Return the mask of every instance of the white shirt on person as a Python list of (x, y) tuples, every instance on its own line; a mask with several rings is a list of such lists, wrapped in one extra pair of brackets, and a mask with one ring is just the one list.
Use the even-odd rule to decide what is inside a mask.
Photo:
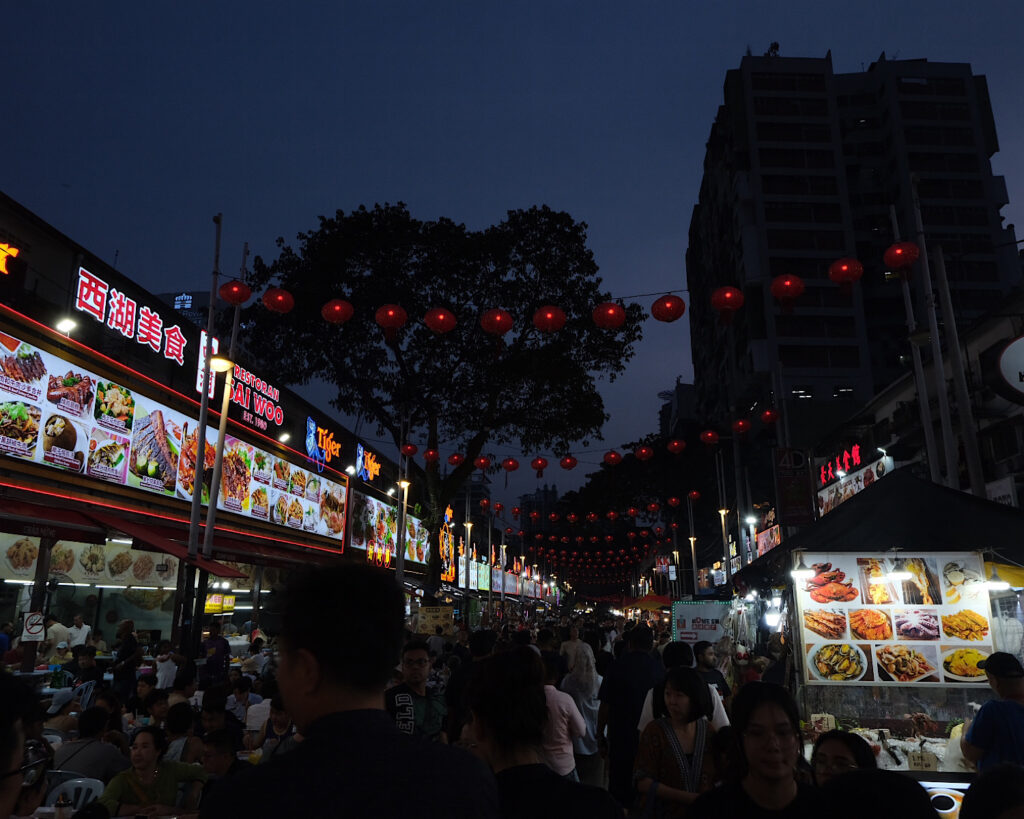
[(80, 627), (73, 625), (67, 629), (69, 646), (72, 648), (79, 645), (85, 645), (91, 633), (91, 625), (84, 624)]
[[(716, 731), (731, 724), (726, 713), (722, 699), (714, 685), (708, 684), (713, 705), (713, 712), (710, 722), (711, 727)], [(647, 692), (637, 729), (641, 732), (654, 720), (653, 711), (653, 688)]]

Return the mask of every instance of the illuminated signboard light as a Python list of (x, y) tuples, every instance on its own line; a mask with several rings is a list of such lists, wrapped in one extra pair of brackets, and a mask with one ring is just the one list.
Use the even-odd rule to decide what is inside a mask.
[(57, 331), (66, 335), (68, 334), (77, 327), (77, 322), (70, 318), (63, 318), (56, 323), (55, 328)]
[(278, 438), (279, 442), (286, 443), (290, 438), (290, 433), (286, 432), (282, 432)]
[(15, 258), (19, 255), (21, 249), (6, 243), (0, 243), (0, 274), (9, 275), (10, 272), (7, 266), (8, 259)]

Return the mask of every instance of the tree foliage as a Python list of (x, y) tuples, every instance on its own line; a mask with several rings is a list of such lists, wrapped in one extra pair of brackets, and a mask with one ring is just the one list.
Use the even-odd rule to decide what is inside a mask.
[[(602, 290), (597, 266), (586, 244), (586, 224), (546, 207), (510, 211), (500, 223), (476, 232), (447, 219), (415, 220), (400, 203), (320, 217), (318, 228), (298, 235), (295, 248), (278, 238), (279, 257), (269, 264), (257, 257), (254, 264), (253, 289), (274, 283), (293, 293), (296, 308), (285, 316), (268, 312), (259, 302), (245, 311), (249, 338), (258, 338), (261, 365), (283, 383), (297, 385), (320, 379), (336, 387), (335, 407), (368, 420), (399, 447), (407, 423), (407, 440), (442, 451), (442, 464), (413, 464), (412, 480), (426, 487), (427, 525), (435, 532), (446, 505), (473, 470), (473, 459), (493, 447), (561, 453), (577, 442), (599, 436), (606, 415), (596, 382), (601, 378), (614, 379), (624, 369), (641, 334), (642, 311), (638, 305), (627, 306), (627, 322), (615, 332), (593, 326), (592, 308), (611, 297)], [(376, 308), (389, 303), (401, 305), (408, 313), (409, 323), (389, 340), (374, 321)], [(533, 312), (545, 304), (559, 305), (569, 317), (563, 330), (545, 335), (532, 325)], [(501, 340), (482, 331), (479, 315), (496, 306), (511, 312), (515, 328)], [(343, 325), (328, 325), (320, 316), (321, 305), (333, 298), (344, 298), (355, 306), (355, 315)], [(437, 335), (423, 323), (423, 316), (433, 307), (446, 307), (459, 321), (451, 333)], [(445, 457), (456, 450), (467, 456), (465, 463), (447, 474), (440, 469)]]

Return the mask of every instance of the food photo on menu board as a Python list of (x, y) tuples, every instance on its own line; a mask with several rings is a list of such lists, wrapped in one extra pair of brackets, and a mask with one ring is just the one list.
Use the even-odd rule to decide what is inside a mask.
[(843, 554), (805, 554), (802, 558), (814, 574), (796, 582), (807, 682), (818, 684), (959, 684), (984, 683), (987, 677), (977, 664), (993, 652), (990, 605), (981, 558), (976, 554), (914, 554), (854, 556)]

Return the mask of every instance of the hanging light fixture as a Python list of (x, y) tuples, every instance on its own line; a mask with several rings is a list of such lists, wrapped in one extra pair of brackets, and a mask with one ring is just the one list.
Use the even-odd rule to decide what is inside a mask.
[(801, 553), (798, 565), (792, 570), (791, 575), (793, 579), (798, 581), (808, 579), (814, 576), (814, 571), (805, 565), (802, 553)]
[(1010, 583), (1002, 579), (999, 575), (996, 568), (996, 564), (993, 562), (990, 576), (985, 585), (988, 591), (1006, 591), (1010, 589)]

